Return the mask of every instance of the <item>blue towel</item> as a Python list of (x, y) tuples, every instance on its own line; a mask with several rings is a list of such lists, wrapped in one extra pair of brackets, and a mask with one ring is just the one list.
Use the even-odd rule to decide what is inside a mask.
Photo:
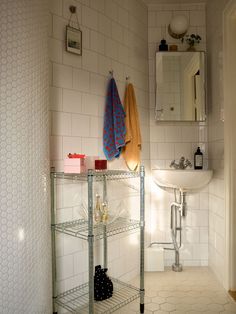
[(119, 96), (115, 80), (112, 78), (109, 83), (106, 102), (104, 118), (103, 143), (103, 150), (107, 160), (111, 160), (120, 156), (122, 146), (125, 146), (125, 136), (126, 132), (125, 125), (125, 113), (119, 97)]

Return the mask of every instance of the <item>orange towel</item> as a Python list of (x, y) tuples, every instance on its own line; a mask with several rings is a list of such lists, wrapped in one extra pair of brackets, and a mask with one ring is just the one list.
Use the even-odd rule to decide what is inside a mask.
[(138, 112), (137, 108), (136, 99), (133, 86), (132, 84), (128, 84), (126, 88), (125, 95), (124, 104), (124, 108), (126, 115), (125, 119), (126, 131), (126, 135), (125, 140), (126, 144), (123, 150), (123, 156), (129, 169), (132, 170), (137, 170), (140, 164), (141, 137)]

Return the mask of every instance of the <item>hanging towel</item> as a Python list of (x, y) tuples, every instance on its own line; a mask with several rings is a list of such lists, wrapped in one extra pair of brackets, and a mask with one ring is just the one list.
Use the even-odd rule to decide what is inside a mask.
[(104, 119), (103, 142), (103, 150), (107, 160), (111, 160), (119, 157), (121, 152), (121, 148), (125, 145), (125, 135), (126, 131), (125, 126), (125, 113), (123, 107), (121, 103), (116, 84), (116, 83), (113, 77), (109, 82), (106, 103)]
[(125, 94), (124, 105), (125, 112), (126, 116), (125, 120), (126, 130), (126, 135), (125, 139), (126, 145), (123, 151), (123, 156), (129, 169), (132, 170), (136, 170), (140, 164), (141, 137), (139, 119), (135, 95), (133, 85), (129, 83), (126, 88)]

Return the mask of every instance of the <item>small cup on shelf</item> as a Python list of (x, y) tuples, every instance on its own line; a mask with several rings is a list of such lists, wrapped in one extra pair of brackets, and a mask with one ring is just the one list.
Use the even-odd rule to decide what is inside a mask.
[(100, 160), (95, 160), (95, 170), (107, 170), (107, 160), (104, 160), (100, 159), (102, 160), (98, 159)]

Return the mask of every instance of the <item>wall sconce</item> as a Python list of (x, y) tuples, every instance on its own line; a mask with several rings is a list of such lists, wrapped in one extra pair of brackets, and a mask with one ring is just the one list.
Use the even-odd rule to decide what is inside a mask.
[(173, 17), (168, 27), (168, 32), (170, 36), (176, 39), (179, 39), (183, 37), (186, 33), (188, 29), (189, 23), (188, 18), (184, 15), (177, 15)]

